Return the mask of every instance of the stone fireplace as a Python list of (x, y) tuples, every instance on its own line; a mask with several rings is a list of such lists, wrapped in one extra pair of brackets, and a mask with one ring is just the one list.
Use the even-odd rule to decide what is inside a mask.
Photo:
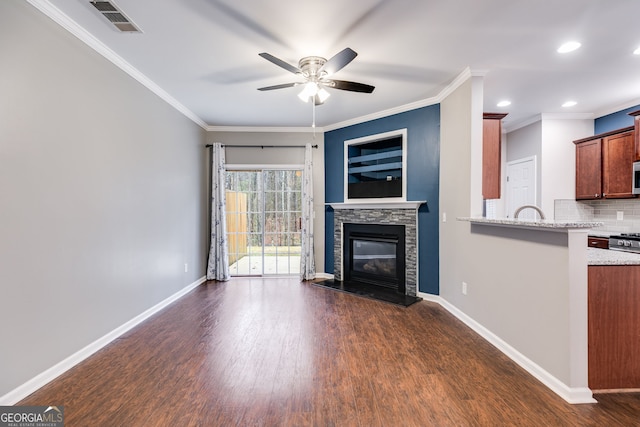
[[(338, 281), (353, 280), (353, 254), (351, 253), (353, 245), (353, 237), (349, 240), (349, 235), (352, 229), (356, 228), (356, 239), (362, 240), (377, 241), (381, 243), (363, 251), (360, 257), (355, 259), (377, 259), (376, 265), (369, 262), (355, 266), (357, 276), (356, 281), (375, 282), (375, 276), (379, 276), (380, 286), (393, 287), (396, 280), (398, 292), (412, 296), (417, 296), (417, 256), (418, 252), (417, 241), (417, 209), (423, 202), (399, 202), (397, 203), (386, 203), (364, 204), (351, 203), (331, 204), (334, 210), (334, 279)], [(403, 247), (394, 252), (390, 249), (393, 239), (386, 239), (385, 235), (397, 234), (398, 229), (403, 229)], [(393, 258), (392, 253), (403, 258), (393, 268), (385, 260)], [(376, 227), (373, 227), (373, 234), (363, 226), (383, 226), (377, 229), (379, 236), (375, 237)], [(384, 226), (396, 226), (394, 232)], [(374, 267), (380, 269), (379, 274), (375, 274)], [(364, 235), (366, 239), (360, 239)]]

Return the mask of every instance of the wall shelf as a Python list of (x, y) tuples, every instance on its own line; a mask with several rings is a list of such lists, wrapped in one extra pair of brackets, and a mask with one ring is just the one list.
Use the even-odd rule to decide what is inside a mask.
[(405, 181), (406, 169), (406, 128), (396, 131), (345, 141), (345, 200), (388, 198), (401, 199), (406, 197), (406, 185)]
[(379, 164), (364, 166), (353, 167), (348, 169), (348, 173), (351, 175), (365, 172), (380, 171), (388, 171), (393, 172), (402, 171), (402, 162), (396, 162), (392, 163), (387, 163)]

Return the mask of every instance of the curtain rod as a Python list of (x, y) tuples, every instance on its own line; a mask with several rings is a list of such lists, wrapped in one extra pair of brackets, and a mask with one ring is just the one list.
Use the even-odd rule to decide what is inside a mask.
[[(237, 148), (262, 148), (260, 149), (269, 148), (303, 148), (306, 146), (304, 145), (226, 145), (225, 143), (224, 147)], [(214, 145), (212, 144), (208, 144), (207, 143), (206, 148), (210, 148)], [(312, 145), (312, 148), (316, 148), (320, 147), (316, 144), (317, 145)]]

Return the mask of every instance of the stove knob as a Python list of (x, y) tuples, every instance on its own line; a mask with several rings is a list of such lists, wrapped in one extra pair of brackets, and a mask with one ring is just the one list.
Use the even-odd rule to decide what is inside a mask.
[(617, 240), (617, 244), (618, 246), (622, 246), (624, 245), (624, 241), (620, 240)]
[(624, 241), (624, 246), (627, 247), (631, 246), (631, 241)]

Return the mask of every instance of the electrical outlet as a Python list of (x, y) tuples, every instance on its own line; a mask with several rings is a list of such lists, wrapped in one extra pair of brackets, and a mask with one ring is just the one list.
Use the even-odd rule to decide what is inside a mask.
[(442, 222), (445, 223), (447, 222), (447, 216), (446, 212), (443, 212), (442, 217)]
[(617, 220), (621, 221), (622, 220), (624, 219), (624, 212), (622, 211), (617, 211)]
[(466, 282), (462, 282), (462, 293), (463, 295), (467, 295), (467, 288), (468, 286)]
[(187, 273), (188, 271), (188, 263), (185, 263), (184, 266), (184, 272)]

